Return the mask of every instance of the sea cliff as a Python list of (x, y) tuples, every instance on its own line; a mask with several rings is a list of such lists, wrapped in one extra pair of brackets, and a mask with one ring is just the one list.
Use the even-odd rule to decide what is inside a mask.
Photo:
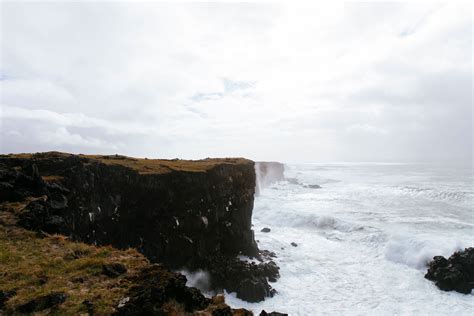
[[(139, 159), (122, 156), (73, 155), (64, 153), (51, 153), (0, 155), (0, 201), (11, 218), (8, 222), (16, 229), (25, 229), (49, 236), (55, 234), (66, 236), (68, 240), (98, 246), (110, 245), (115, 249), (136, 249), (151, 264), (156, 263), (172, 269), (204, 270), (209, 272), (211, 289), (218, 291), (224, 289), (247, 301), (260, 301), (275, 293), (267, 280), (275, 281), (279, 277), (278, 268), (270, 258), (273, 254), (258, 249), (251, 227), (251, 221), (256, 180), (253, 162), (243, 158), (209, 159), (196, 161), (174, 160)], [(260, 264), (241, 261), (239, 255), (260, 259)], [(143, 267), (140, 273), (151, 273), (158, 268)], [(122, 304), (123, 311), (130, 304), (138, 302), (130, 299)], [(197, 308), (203, 309), (207, 304), (198, 304)], [(13, 202), (16, 207), (6, 207)], [(146, 301), (154, 299), (140, 297)]]

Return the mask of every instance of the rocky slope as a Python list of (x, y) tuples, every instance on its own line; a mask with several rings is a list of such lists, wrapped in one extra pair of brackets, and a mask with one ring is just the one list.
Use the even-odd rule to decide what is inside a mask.
[[(211, 288), (215, 290), (226, 289), (249, 301), (259, 301), (275, 293), (267, 281), (278, 278), (278, 267), (259, 251), (254, 239), (251, 223), (255, 183), (254, 162), (244, 159), (209, 159), (197, 161), (137, 159), (121, 156), (90, 156), (59, 153), (0, 155), (0, 202), (30, 201), (18, 213), (18, 225), (31, 230), (65, 235), (73, 240), (98, 245), (111, 245), (120, 249), (135, 248), (153, 262), (160, 262), (173, 269), (185, 268), (190, 271), (201, 269), (209, 271), (211, 278)], [(240, 261), (236, 255), (256, 257), (262, 261), (259, 265)]]

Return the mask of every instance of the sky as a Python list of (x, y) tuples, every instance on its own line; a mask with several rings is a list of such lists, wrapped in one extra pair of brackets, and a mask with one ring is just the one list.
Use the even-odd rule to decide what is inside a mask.
[(383, 162), (473, 161), (473, 122), (472, 49), (473, 33), (472, 4), (342, 3), (315, 5), (272, 3), (213, 3), (47, 2), (1, 2), (0, 129), (0, 153), (50, 151), (54, 150), (76, 153), (122, 154), (136, 157), (197, 159), (209, 157), (241, 156), (256, 160), (274, 160), (290, 162), (378, 161)]

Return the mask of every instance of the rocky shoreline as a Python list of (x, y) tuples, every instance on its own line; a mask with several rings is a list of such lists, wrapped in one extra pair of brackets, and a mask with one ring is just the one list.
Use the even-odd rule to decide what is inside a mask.
[[(211, 290), (235, 292), (239, 298), (252, 302), (258, 302), (274, 295), (275, 291), (267, 281), (276, 281), (279, 276), (278, 267), (271, 259), (273, 255), (258, 249), (251, 226), (251, 220), (256, 182), (254, 162), (244, 159), (207, 159), (198, 161), (139, 159), (115, 155), (109, 156), (76, 155), (52, 152), (34, 154), (0, 155), (0, 202), (12, 228), (37, 232), (35, 238), (43, 238), (57, 234), (67, 237), (71, 242), (102, 246), (110, 245), (117, 249), (136, 249), (150, 262), (137, 270), (133, 276), (120, 266), (104, 268), (111, 276), (127, 278), (133, 285), (112, 309), (121, 314), (149, 313), (153, 310), (163, 312), (167, 301), (175, 301), (187, 314), (224, 304), (221, 298), (207, 299), (197, 289), (185, 287), (186, 278), (167, 269), (205, 270), (209, 273)], [(17, 289), (0, 289), (4, 295), (5, 305), (9, 311), (29, 302), (16, 302), (15, 306), (8, 304), (11, 300), (7, 294)], [(227, 306), (223, 315), (230, 314), (247, 315), (248, 311), (231, 309)], [(241, 261), (239, 255), (260, 259), (260, 263)], [(168, 279), (170, 284), (159, 282), (139, 282), (139, 280), (159, 280)], [(60, 304), (68, 299), (62, 296), (61, 300), (52, 300)], [(11, 203), (21, 205), (12, 208)], [(94, 306), (93, 299), (88, 302)]]
[(433, 281), (440, 290), (447, 291), (454, 291), (465, 294), (470, 294), (474, 288), (474, 249), (472, 246), (461, 251), (457, 251), (447, 259), (442, 256), (435, 256), (432, 261), (428, 265), (428, 270), (425, 276), (426, 279)]

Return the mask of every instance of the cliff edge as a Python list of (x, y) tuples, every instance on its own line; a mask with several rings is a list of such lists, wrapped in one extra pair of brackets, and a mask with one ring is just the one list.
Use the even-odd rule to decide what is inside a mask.
[[(278, 267), (269, 259), (268, 252), (260, 252), (255, 242), (251, 224), (255, 185), (254, 162), (243, 158), (207, 159), (197, 161), (173, 160), (139, 159), (116, 155), (105, 156), (89, 155), (79, 155), (52, 152), (48, 153), (0, 155), (0, 202), (18, 202), (31, 199), (17, 214), (19, 225), (30, 230), (67, 236), (72, 240), (95, 245), (110, 245), (119, 249), (135, 248), (153, 263), (161, 263), (173, 269), (185, 268), (191, 271), (202, 269), (209, 272), (211, 288), (218, 291), (224, 289), (230, 292), (237, 292), (237, 296), (248, 301), (260, 301), (275, 293), (267, 281), (278, 278)], [(238, 260), (239, 255), (257, 258), (262, 262), (258, 264)]]

